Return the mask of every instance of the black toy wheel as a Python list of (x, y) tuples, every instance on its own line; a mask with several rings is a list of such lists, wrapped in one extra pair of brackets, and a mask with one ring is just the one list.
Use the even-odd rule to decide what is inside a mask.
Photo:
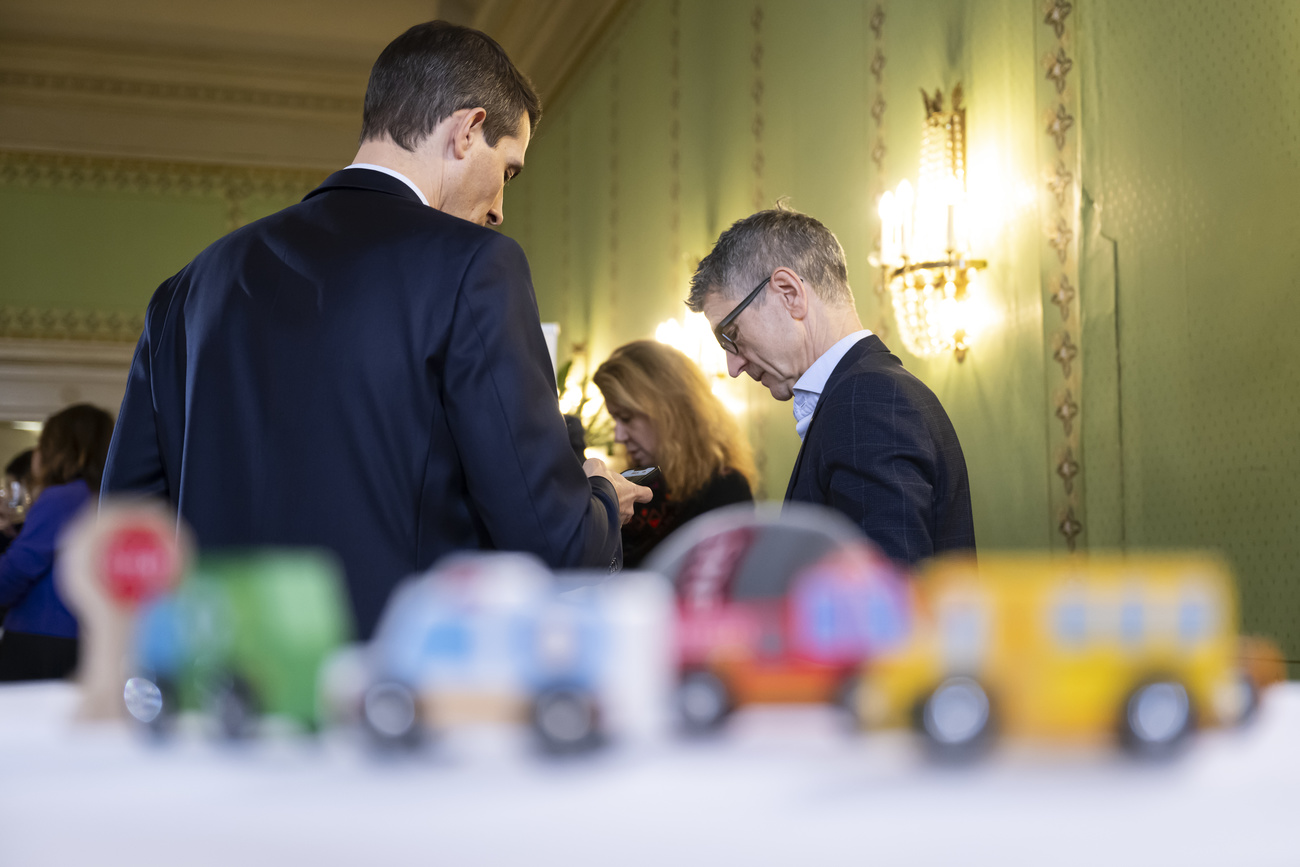
[(538, 694), (533, 703), (530, 715), (530, 725), (542, 748), (547, 752), (560, 753), (575, 752), (589, 749), (598, 743), (601, 735), (599, 706), (595, 698), (585, 690), (561, 687), (548, 689)]
[(1120, 740), (1125, 749), (1135, 755), (1157, 758), (1172, 754), (1179, 748), (1195, 727), (1195, 713), (1186, 687), (1174, 680), (1153, 680), (1140, 685), (1131, 692), (1124, 703), (1120, 723)]
[(412, 689), (401, 683), (388, 681), (374, 684), (366, 691), (362, 701), (361, 716), (364, 728), (375, 742), (384, 746), (412, 747), (422, 739), (417, 698)]
[(238, 676), (231, 676), (222, 680), (210, 696), (210, 709), (220, 734), (228, 740), (237, 741), (249, 738), (255, 733), (260, 715), (259, 705), (254, 690), (246, 680)]
[(854, 670), (843, 677), (836, 690), (834, 698), (834, 705), (846, 714), (849, 722), (853, 728), (862, 728), (862, 718), (859, 712), (859, 703), (863, 682), (863, 676), (860, 671)]
[(944, 759), (958, 759), (973, 755), (986, 745), (993, 730), (993, 713), (988, 694), (980, 683), (970, 677), (953, 677), (944, 681), (930, 693), (918, 709), (917, 724), (933, 753)]
[(732, 697), (724, 682), (716, 674), (703, 670), (688, 671), (681, 677), (676, 692), (677, 709), (683, 726), (690, 733), (701, 733), (714, 730), (720, 726), (734, 708)]
[(1258, 713), (1260, 705), (1260, 691), (1254, 680), (1243, 670), (1236, 673), (1235, 690), (1235, 712), (1229, 722), (1238, 726), (1246, 726), (1253, 722)]

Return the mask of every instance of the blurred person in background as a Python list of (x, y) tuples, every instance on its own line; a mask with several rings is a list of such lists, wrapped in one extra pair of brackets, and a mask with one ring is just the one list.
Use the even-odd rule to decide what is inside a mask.
[(663, 343), (643, 339), (620, 346), (600, 365), (593, 378), (615, 423), (615, 441), (624, 445), (632, 468), (658, 466), (662, 477), (647, 484), (655, 491), (652, 501), (636, 505), (632, 519), (623, 528), (624, 566), (635, 567), (672, 531), (700, 514), (726, 505), (753, 500), (750, 481), (756, 475), (750, 447), (734, 418), (712, 392), (701, 370), (683, 353)]
[(28, 449), (14, 456), (5, 467), (3, 480), (4, 488), (0, 496), (0, 555), (4, 552), (21, 531), (27, 510), (31, 506), (33, 485), (31, 466), (34, 449)]
[(88, 404), (77, 404), (55, 413), (45, 423), (32, 459), (32, 472), (35, 482), (35, 496), (21, 531), (0, 559), (0, 607), (8, 607), (0, 640), (0, 680), (7, 681), (66, 677), (74, 670), (77, 660), (77, 624), (55, 588), (53, 577), (58, 537), (70, 520), (98, 494), (114, 422), (108, 412)]

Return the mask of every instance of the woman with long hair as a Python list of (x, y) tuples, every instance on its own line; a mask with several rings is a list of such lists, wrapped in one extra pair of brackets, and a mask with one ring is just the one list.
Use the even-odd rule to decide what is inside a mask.
[(32, 470), (37, 492), (21, 531), (0, 559), (0, 608), (8, 608), (0, 641), (0, 680), (23, 680), (64, 677), (72, 672), (77, 660), (77, 622), (58, 594), (53, 578), (58, 537), (65, 526), (85, 506), (97, 499), (114, 422), (107, 412), (88, 404), (77, 404), (57, 412), (45, 422), (33, 455)]
[(712, 509), (753, 499), (750, 484), (755, 474), (751, 450), (738, 424), (712, 392), (701, 370), (682, 352), (656, 341), (640, 340), (618, 347), (597, 370), (593, 378), (615, 423), (615, 440), (623, 445), (633, 467), (659, 466), (662, 479), (649, 485), (656, 492), (650, 503), (636, 505), (633, 519), (623, 527), (624, 566), (635, 567), (666, 536), (688, 520)]

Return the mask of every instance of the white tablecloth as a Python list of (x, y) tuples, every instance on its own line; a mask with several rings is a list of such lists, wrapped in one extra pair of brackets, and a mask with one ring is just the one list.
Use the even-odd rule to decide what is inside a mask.
[(437, 747), (403, 761), (377, 758), (344, 733), (317, 740), (281, 735), (233, 750), (188, 731), (161, 748), (124, 726), (87, 726), (71, 723), (75, 693), (67, 684), (0, 687), (0, 865), (354, 865), (730, 865), (734, 864), (849, 865), (1300, 865), (1300, 683), (1271, 690), (1255, 725), (1244, 731), (1204, 733), (1182, 759), (1163, 766), (1139, 766), (1109, 751), (1007, 744), (984, 762), (962, 769), (934, 767), (905, 733), (848, 735), (831, 712), (818, 708), (759, 708), (740, 714), (720, 738), (706, 743), (676, 742), (614, 749), (577, 761), (545, 761), (531, 755), (515, 732), (472, 731), (449, 735)]

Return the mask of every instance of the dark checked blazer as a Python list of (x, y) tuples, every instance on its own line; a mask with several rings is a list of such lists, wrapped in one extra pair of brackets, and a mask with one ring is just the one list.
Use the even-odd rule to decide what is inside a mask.
[(790, 480), (785, 500), (829, 505), (850, 517), (892, 558), (909, 564), (942, 551), (975, 548), (969, 483), (963, 454), (954, 428), (934, 393), (907, 370), (874, 334), (856, 343), (833, 370), (819, 399)]
[(193, 527), (201, 546), (306, 545), (333, 548), (343, 562), (360, 638), (369, 636), (395, 583), (455, 550), (497, 549), (533, 552), (551, 566), (611, 569), (621, 560), (620, 516), (612, 483), (586, 477), (569, 443), (525, 256), (507, 236), (425, 206), (401, 180), (363, 168), (336, 172), (302, 202), (222, 237), (158, 290), (151, 301), (108, 456), (103, 490), (153, 493), (169, 500)]

